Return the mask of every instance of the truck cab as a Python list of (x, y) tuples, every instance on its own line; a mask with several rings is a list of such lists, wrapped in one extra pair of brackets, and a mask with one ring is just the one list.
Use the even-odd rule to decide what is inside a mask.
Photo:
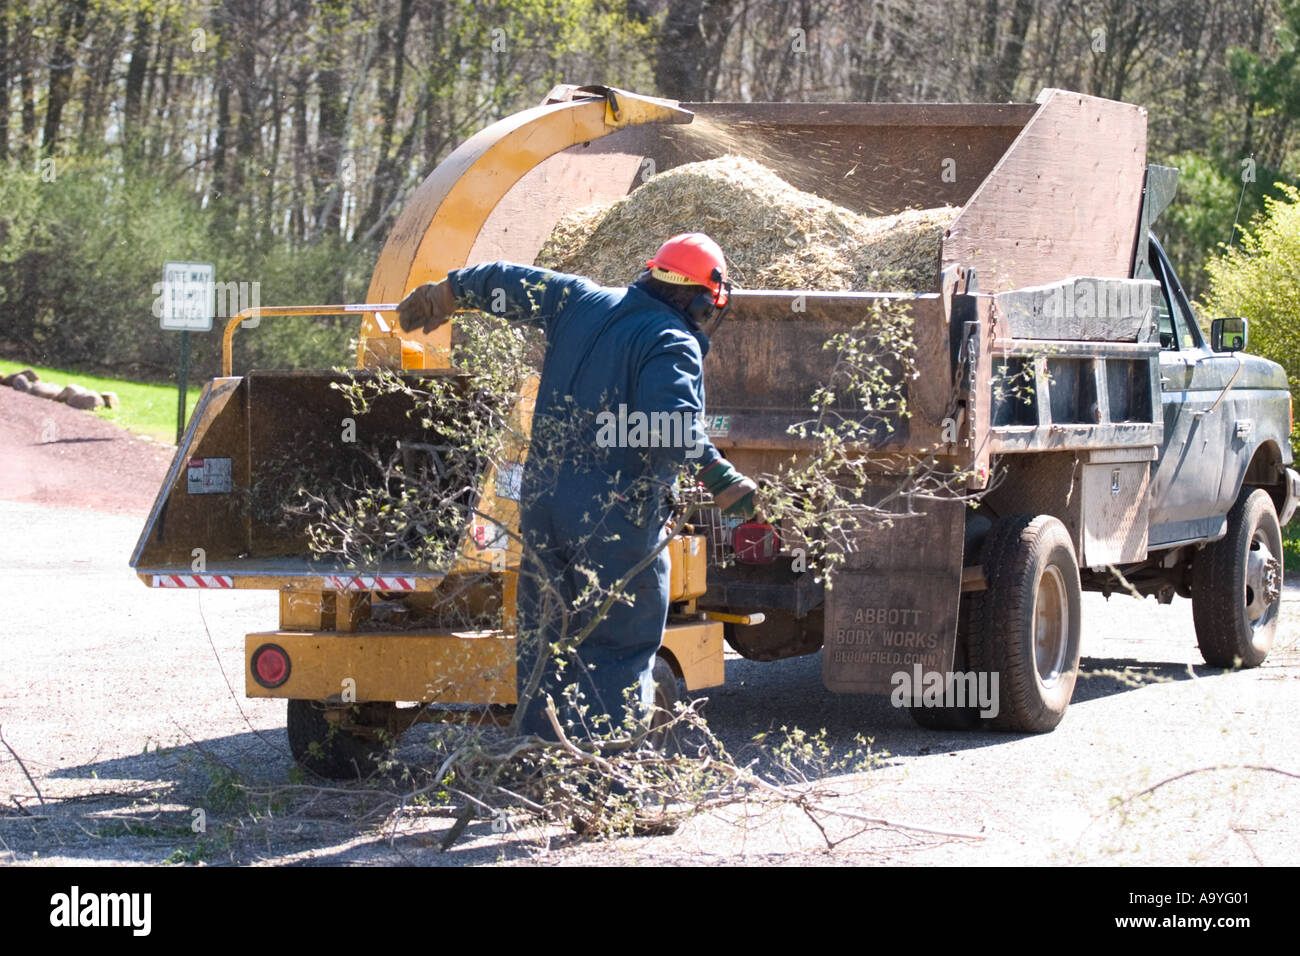
[(1158, 280), (1161, 294), (1154, 303), (1160, 344), (1160, 386), (1164, 426), (1163, 443), (1153, 468), (1150, 509), (1149, 549), (1153, 551), (1224, 537), (1228, 515), (1244, 484), (1258, 484), (1269, 489), (1282, 524), (1289, 520), (1296, 498), (1286, 473), (1293, 460), (1290, 444), (1291, 400), (1284, 370), (1277, 363), (1241, 351), (1248, 344), (1243, 330), (1239, 349), (1230, 341), (1215, 352), (1207, 342), (1184, 291), (1157, 237), (1148, 233), (1147, 256), (1135, 268), (1135, 277)]

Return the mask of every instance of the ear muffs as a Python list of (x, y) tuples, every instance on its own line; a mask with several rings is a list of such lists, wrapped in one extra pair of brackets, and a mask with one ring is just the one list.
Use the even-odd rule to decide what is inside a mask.
[(707, 293), (701, 293), (693, 298), (687, 306), (686, 312), (695, 323), (702, 327), (715, 318), (715, 313), (719, 310), (714, 301), (714, 297)]
[(707, 336), (711, 336), (730, 305), (731, 283), (721, 279), (720, 271), (714, 269), (713, 280), (719, 283), (718, 293), (702, 293), (693, 298), (687, 307), (686, 312), (696, 324), (700, 326)]

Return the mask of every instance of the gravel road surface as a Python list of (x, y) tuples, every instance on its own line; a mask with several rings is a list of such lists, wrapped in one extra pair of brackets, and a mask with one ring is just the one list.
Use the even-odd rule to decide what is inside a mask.
[[(233, 782), (281, 784), (293, 778), (281, 703), (242, 697), (242, 635), (275, 626), (277, 601), (268, 593), (148, 590), (125, 565), (142, 518), (0, 501), (6, 545), (0, 558), (5, 614), (0, 669), (0, 731), (44, 795), (44, 807), (9, 751), (0, 752), (0, 862), (156, 863), (168, 858), (209, 862), (459, 864), (507, 861), (666, 863), (1117, 863), (1294, 864), (1300, 861), (1300, 826), (1294, 815), (1300, 780), (1265, 768), (1300, 773), (1295, 727), (1300, 716), (1300, 593), (1287, 589), (1280, 645), (1258, 670), (1223, 674), (1199, 663), (1188, 606), (1085, 596), (1085, 677), (1060, 728), (1043, 736), (930, 733), (882, 699), (837, 697), (822, 690), (817, 655), (768, 665), (729, 658), (726, 687), (710, 692), (705, 710), (714, 728), (737, 753), (754, 733), (790, 726), (821, 729), (839, 752), (865, 733), (888, 758), (872, 772), (833, 778), (827, 804), (857, 814), (980, 837), (976, 839), (875, 826), (829, 850), (817, 829), (793, 809), (750, 818), (735, 810), (692, 820), (674, 835), (583, 845), (556, 831), (495, 834), (486, 820), (449, 854), (437, 852), (436, 836), (450, 821), (430, 817), (391, 834), (352, 826), (347, 817), (312, 819), (296, 835), (277, 831), (273, 840), (219, 838), (223, 789)], [(1179, 773), (1221, 766), (1171, 782), (1116, 809), (1111, 805)], [(403, 756), (419, 760), (425, 727), (406, 736)], [(831, 821), (832, 840), (863, 827), (851, 820)], [(194, 809), (207, 814), (208, 835), (191, 832)], [(1126, 681), (1125, 669), (1150, 679)]]

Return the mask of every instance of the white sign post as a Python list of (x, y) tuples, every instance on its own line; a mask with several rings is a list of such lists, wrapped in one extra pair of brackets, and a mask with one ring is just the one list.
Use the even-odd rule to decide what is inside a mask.
[(190, 345), (189, 336), (190, 331), (211, 331), (214, 313), (215, 269), (213, 263), (202, 263), (169, 261), (164, 263), (160, 328), (181, 331), (181, 353), (178, 380), (179, 395), (178, 402), (177, 445), (182, 441), (186, 415), (186, 400)]

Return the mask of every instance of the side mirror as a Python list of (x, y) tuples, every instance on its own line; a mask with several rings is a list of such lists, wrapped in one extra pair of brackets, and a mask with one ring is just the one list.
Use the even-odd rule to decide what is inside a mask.
[(1247, 320), (1239, 317), (1221, 318), (1212, 320), (1210, 332), (1210, 344), (1213, 352), (1233, 352), (1245, 350), (1247, 346), (1248, 334)]

